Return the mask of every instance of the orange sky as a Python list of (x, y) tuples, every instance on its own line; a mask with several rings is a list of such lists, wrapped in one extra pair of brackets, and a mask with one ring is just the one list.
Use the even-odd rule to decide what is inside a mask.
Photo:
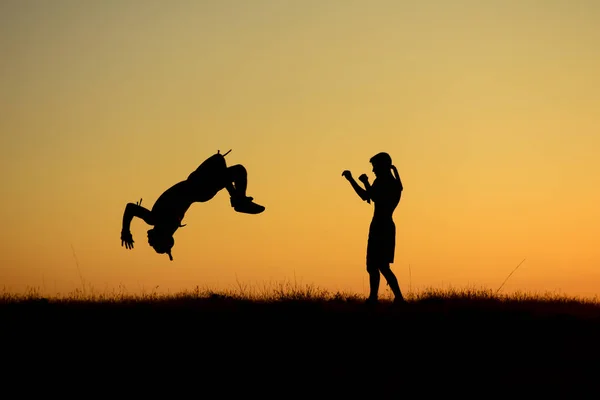
[[(0, 2), (0, 110), (2, 191), (1, 204), (0, 286), (13, 293), (35, 286), (50, 294), (82, 287), (73, 248), (85, 283), (100, 292), (123, 285), (131, 292), (143, 290), (177, 291), (195, 287), (234, 289), (237, 281), (255, 288), (291, 279), (332, 290), (367, 292), (368, 280), (364, 265), (366, 238), (373, 207), (359, 200), (341, 174), (344, 169), (372, 175), (368, 159), (379, 151), (389, 151), (406, 187), (395, 215), (397, 230), (396, 271), (402, 290), (472, 286), (496, 289), (521, 260), (527, 259), (502, 289), (593, 296), (600, 291), (600, 113), (600, 2), (580, 0), (398, 1), (307, 0), (302, 2), (256, 1), (27, 1)], [(175, 236), (174, 261), (156, 253), (146, 242), (147, 225), (137, 219), (131, 224), (136, 247), (129, 251), (120, 246), (121, 217), (126, 203), (141, 199), (148, 208), (171, 185), (183, 179), (216, 150), (227, 151), (229, 164), (243, 163), (249, 172), (248, 193), (268, 209), (258, 216), (234, 213), (224, 191), (210, 202), (193, 205)]]

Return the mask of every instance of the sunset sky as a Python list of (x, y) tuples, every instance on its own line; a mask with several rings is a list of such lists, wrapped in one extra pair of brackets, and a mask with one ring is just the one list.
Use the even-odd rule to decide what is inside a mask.
[[(404, 292), (425, 288), (482, 287), (496, 289), (522, 260), (527, 259), (504, 286), (503, 291), (554, 292), (590, 297), (600, 293), (600, 2), (590, 0), (362, 0), (242, 0), (186, 1), (124, 0), (56, 1), (9, 0), (0, 2), (0, 154), (2, 189), (0, 216), (0, 289), (16, 293), (35, 286), (49, 295), (81, 288), (82, 280), (99, 292), (124, 287), (130, 292), (158, 290), (172, 292), (199, 287), (235, 289), (238, 283), (253, 287), (294, 280), (333, 291), (369, 292), (364, 253), (373, 206), (361, 201), (341, 174), (345, 169), (374, 178), (368, 159), (379, 151), (389, 152), (406, 188), (394, 216), (397, 232), (395, 271)], [(131, 223), (135, 249), (120, 247), (121, 220), (126, 203), (140, 200), (149, 208), (165, 189), (187, 177), (207, 156), (229, 150), (228, 164), (243, 164), (248, 170), (248, 194), (267, 209), (261, 216), (234, 213), (225, 190), (209, 202), (193, 204), (183, 222), (188, 225), (175, 233), (174, 261), (156, 253), (147, 243), (146, 232), (150, 227), (137, 218)]]

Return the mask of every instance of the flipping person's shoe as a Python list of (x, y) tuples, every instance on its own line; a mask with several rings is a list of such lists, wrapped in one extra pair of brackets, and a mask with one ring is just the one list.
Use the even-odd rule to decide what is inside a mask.
[(231, 205), (235, 211), (242, 213), (253, 214), (257, 214), (261, 213), (265, 210), (264, 206), (254, 203), (252, 197), (231, 197)]

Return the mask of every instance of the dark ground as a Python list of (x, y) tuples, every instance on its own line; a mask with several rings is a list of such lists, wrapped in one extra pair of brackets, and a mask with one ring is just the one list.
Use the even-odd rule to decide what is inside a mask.
[(5, 391), (13, 384), (19, 398), (39, 390), (47, 394), (53, 391), (63, 397), (94, 397), (101, 394), (116, 397), (146, 396), (212, 398), (393, 398), (445, 396), (467, 398), (541, 397), (549, 393), (551, 398), (579, 398), (579, 392), (594, 398), (600, 388), (600, 307), (577, 304), (434, 299), (424, 299), (395, 309), (389, 302), (371, 310), (359, 302), (335, 301), (281, 301), (266, 303), (214, 297), (213, 298), (114, 303), (29, 301), (0, 305)]

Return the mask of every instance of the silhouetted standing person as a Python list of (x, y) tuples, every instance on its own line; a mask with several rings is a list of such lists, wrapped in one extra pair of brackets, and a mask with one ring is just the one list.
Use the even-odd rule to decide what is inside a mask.
[(157, 253), (162, 254), (166, 253), (172, 261), (171, 250), (174, 244), (173, 235), (178, 228), (185, 226), (181, 224), (184, 216), (193, 202), (205, 202), (212, 199), (220, 190), (225, 189), (229, 192), (231, 206), (238, 212), (252, 214), (258, 214), (264, 211), (266, 207), (254, 203), (252, 197), (246, 196), (247, 182), (247, 170), (240, 164), (227, 167), (224, 157), (230, 152), (222, 154), (218, 152), (205, 160), (187, 179), (172, 186), (159, 197), (151, 210), (142, 207), (140, 202), (127, 204), (123, 215), (121, 237), (121, 245), (132, 250), (134, 242), (130, 230), (130, 223), (135, 216), (155, 227), (147, 231), (149, 244)]
[(358, 179), (365, 185), (364, 190), (354, 179), (350, 171), (346, 170), (342, 174), (351, 184), (353, 188), (360, 198), (369, 203), (373, 200), (374, 206), (374, 213), (370, 226), (367, 246), (366, 263), (370, 284), (370, 293), (367, 304), (377, 303), (380, 280), (380, 273), (383, 275), (395, 296), (394, 302), (399, 303), (404, 301), (397, 279), (389, 265), (394, 262), (395, 248), (395, 238), (396, 228), (393, 219), (393, 214), (401, 198), (403, 188), (401, 180), (396, 168), (393, 164), (389, 154), (382, 152), (377, 154), (370, 159), (376, 178), (371, 186), (366, 175), (362, 174)]

